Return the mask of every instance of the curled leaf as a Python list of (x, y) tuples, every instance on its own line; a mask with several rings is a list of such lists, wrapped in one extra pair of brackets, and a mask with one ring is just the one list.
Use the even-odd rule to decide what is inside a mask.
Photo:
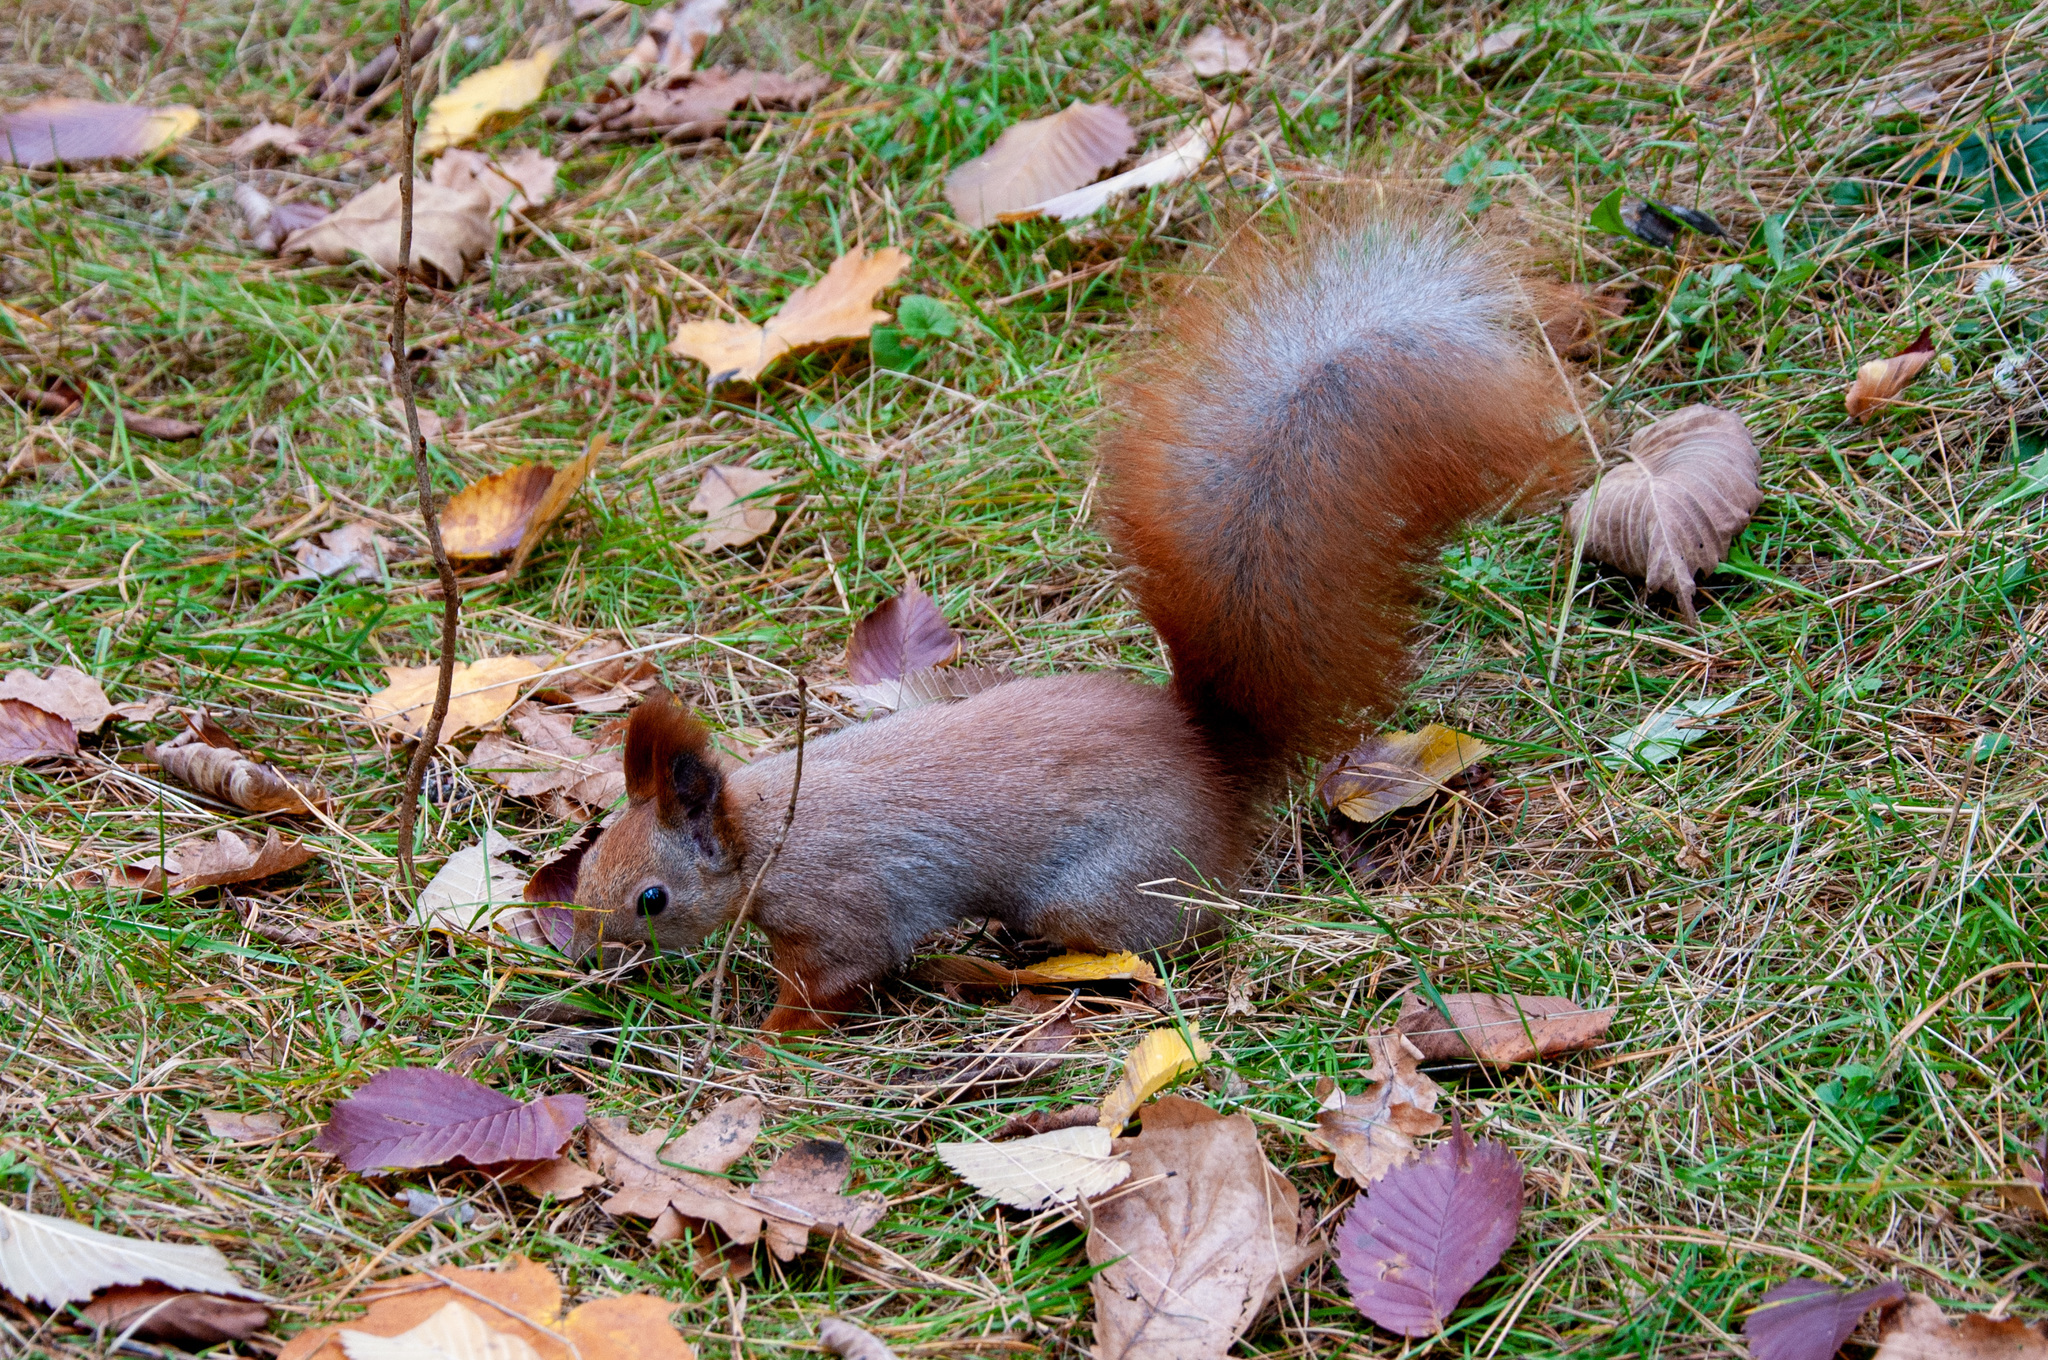
[(181, 1291), (154, 1284), (115, 1287), (99, 1294), (79, 1309), (82, 1320), (113, 1335), (128, 1334), (141, 1339), (169, 1342), (194, 1350), (228, 1341), (245, 1339), (267, 1326), (272, 1313), (265, 1304), (247, 1299), (226, 1298), (215, 1294)]
[(441, 525), (443, 540), (450, 558), (485, 561), (512, 553), (520, 542), (527, 525), (556, 479), (556, 470), (542, 463), (527, 463), (483, 478), (458, 490), (443, 509)]
[(531, 57), (503, 62), (468, 76), (431, 102), (421, 131), (417, 154), (424, 158), (474, 138), (493, 115), (518, 112), (534, 102), (547, 87), (549, 72), (563, 45), (553, 44), (542, 47)]
[(575, 734), (568, 716), (541, 709), (531, 702), (521, 702), (506, 715), (518, 736), (517, 742), (494, 731), (481, 739), (471, 754), (467, 767), (502, 785), (517, 798), (538, 798), (554, 793), (594, 808), (606, 807), (625, 793), (623, 754), (617, 750), (599, 751), (596, 744)]
[(1845, 393), (1845, 409), (1850, 416), (1866, 423), (1880, 408), (1896, 399), (1904, 389), (1934, 357), (1930, 325), (1904, 350), (1890, 358), (1869, 360), (1860, 365), (1855, 378)]
[(706, 525), (687, 540), (694, 548), (741, 547), (773, 529), (775, 521), (775, 497), (761, 494), (776, 485), (779, 476), (769, 471), (741, 466), (713, 465), (706, 469), (703, 479), (688, 508), (708, 516)]
[(480, 1166), (506, 1162), (543, 1160), (556, 1156), (584, 1120), (586, 1100), (582, 1095), (551, 1095), (524, 1103), (459, 1074), (430, 1068), (394, 1068), (379, 1074), (335, 1105), (314, 1146), (339, 1158), (347, 1169), (358, 1173), (440, 1165), (459, 1160)]
[(1016, 123), (1003, 131), (991, 149), (957, 167), (947, 178), (944, 192), (959, 221), (969, 228), (982, 228), (1002, 216), (1086, 185), (1127, 155), (1135, 137), (1124, 112), (1112, 106), (1076, 102), (1055, 115)]
[(1771, 1288), (1742, 1324), (1754, 1360), (1832, 1360), (1868, 1310), (1906, 1298), (1906, 1290), (1891, 1280), (1861, 1291), (1849, 1292), (1810, 1278), (1795, 1278)]
[(1384, 732), (1372, 736), (1331, 763), (1323, 773), (1318, 790), (1325, 804), (1357, 822), (1368, 823), (1439, 793), (1449, 779), (1489, 756), (1493, 749), (1477, 739), (1432, 722), (1414, 733)]
[(1568, 533), (1583, 537), (1584, 553), (1644, 579), (1647, 591), (1670, 591), (1687, 622), (1699, 622), (1694, 603), (1696, 573), (1712, 571), (1726, 557), (1731, 540), (1747, 523), (1763, 498), (1759, 483), (1761, 464), (1753, 438), (1738, 416), (1717, 408), (1696, 404), (1662, 418), (1636, 434), (1630, 448), (1631, 461), (1613, 469), (1571, 505), (1565, 518)]
[(986, 1195), (1010, 1206), (1033, 1211), (1098, 1195), (1121, 1183), (1131, 1174), (1128, 1164), (1112, 1155), (1113, 1135), (1106, 1129), (1094, 1125), (1064, 1128), (1004, 1142), (940, 1142), (933, 1150), (954, 1173)]
[(183, 732), (155, 748), (155, 761), (176, 780), (205, 795), (251, 812), (302, 814), (331, 810), (332, 800), (317, 783), (302, 776), (287, 773), (242, 750), (231, 736), (202, 711), (191, 715)]
[(910, 264), (910, 256), (890, 246), (871, 253), (857, 247), (836, 259), (818, 282), (796, 289), (766, 324), (706, 320), (681, 323), (668, 352), (700, 361), (709, 369), (706, 385), (713, 388), (730, 381), (753, 381), (785, 354), (867, 336), (875, 324), (889, 320), (891, 314), (873, 307), (874, 298), (897, 279)]
[(962, 643), (932, 599), (911, 580), (900, 593), (876, 606), (855, 625), (848, 647), (847, 667), (856, 683), (866, 685), (887, 680), (898, 680), (915, 671), (946, 664), (958, 657)]
[(1101, 1103), (1100, 1127), (1114, 1132), (1121, 1130), (1142, 1103), (1177, 1079), (1194, 1071), (1210, 1057), (1211, 1047), (1199, 1037), (1199, 1027), (1190, 1022), (1185, 1033), (1179, 1027), (1162, 1027), (1148, 1031), (1127, 1056), (1122, 1077)]
[(1474, 1060), (1495, 1065), (1522, 1063), (1598, 1045), (1617, 1013), (1617, 1008), (1591, 1009), (1565, 997), (1479, 994), (1445, 994), (1441, 997), (1451, 1016), (1449, 1021), (1420, 994), (1409, 994), (1397, 1022), (1397, 1031), (1429, 1061)]
[(794, 76), (782, 73), (714, 68), (686, 73), (673, 73), (657, 79), (628, 98), (605, 105), (576, 121), (609, 132), (642, 131), (656, 133), (669, 142), (695, 141), (719, 135), (726, 127), (730, 112), (741, 107), (802, 109), (826, 89), (830, 81), (822, 76)]
[(196, 838), (173, 848), (162, 862), (170, 877), (164, 889), (174, 895), (210, 886), (228, 886), (267, 878), (303, 865), (316, 855), (313, 847), (304, 843), (284, 841), (275, 830), (268, 831), (261, 845), (223, 829), (210, 841)]

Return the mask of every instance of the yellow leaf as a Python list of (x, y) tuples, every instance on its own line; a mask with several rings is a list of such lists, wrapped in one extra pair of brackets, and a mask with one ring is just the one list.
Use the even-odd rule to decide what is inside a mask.
[(775, 316), (762, 326), (749, 322), (693, 321), (680, 325), (668, 351), (703, 362), (709, 370), (706, 386), (713, 387), (728, 381), (754, 381), (783, 355), (837, 341), (866, 337), (875, 324), (889, 320), (891, 314), (873, 307), (873, 298), (895, 281), (911, 262), (907, 254), (890, 246), (869, 254), (858, 247), (835, 260), (821, 281), (793, 291)]
[[(439, 738), (445, 742), (464, 731), (490, 724), (506, 713), (519, 698), (520, 682), (542, 669), (530, 658), (515, 655), (483, 659), (471, 665), (458, 665), (454, 670), (450, 707)], [(438, 679), (438, 666), (410, 667), (386, 666), (391, 684), (362, 704), (361, 715), (369, 721), (409, 737), (420, 737), (432, 708)]]
[(474, 138), (492, 115), (520, 111), (536, 100), (547, 86), (549, 71), (564, 45), (550, 43), (528, 58), (506, 61), (469, 76), (438, 97), (430, 104), (417, 153), (428, 157)]
[(1211, 1047), (1200, 1038), (1198, 1027), (1190, 1022), (1185, 1034), (1178, 1028), (1166, 1027), (1149, 1031), (1127, 1056), (1123, 1077), (1102, 1102), (1098, 1125), (1113, 1132), (1120, 1130), (1142, 1103), (1172, 1082), (1195, 1069), (1210, 1057)]
[(1128, 978), (1142, 982), (1157, 982), (1157, 975), (1150, 963), (1130, 951), (1107, 955), (1080, 953), (1064, 954), (1030, 966), (1026, 971), (1038, 978), (1054, 981), (1087, 981)]
[(1354, 821), (1369, 823), (1439, 792), (1447, 780), (1492, 754), (1490, 747), (1477, 739), (1437, 724), (1430, 724), (1414, 733), (1390, 732), (1378, 734), (1344, 756), (1323, 776), (1321, 791), (1324, 802)]

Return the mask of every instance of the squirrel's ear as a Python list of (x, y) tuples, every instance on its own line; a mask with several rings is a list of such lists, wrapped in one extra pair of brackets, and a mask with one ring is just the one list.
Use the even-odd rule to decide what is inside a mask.
[(713, 871), (722, 872), (736, 861), (738, 850), (733, 822), (724, 801), (724, 777), (711, 746), (709, 730), (665, 692), (659, 692), (633, 712), (627, 731), (624, 761), (628, 795), (635, 801), (654, 801), (662, 825), (691, 835)]

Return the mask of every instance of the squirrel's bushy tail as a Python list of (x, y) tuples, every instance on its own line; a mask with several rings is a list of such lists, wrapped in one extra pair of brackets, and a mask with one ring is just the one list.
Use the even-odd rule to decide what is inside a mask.
[(1167, 312), (1158, 341), (1121, 379), (1117, 421), (1103, 445), (1104, 517), (1112, 540), (1134, 569), (1137, 601), (1170, 650), (1176, 695), (1247, 794), (1271, 795), (1301, 757), (1325, 758), (1343, 747), (1360, 717), (1384, 717), (1398, 707), (1411, 672), (1407, 643), (1426, 569), (1462, 522), (1559, 484), (1585, 456), (1569, 394), (1536, 333), (1529, 302), (1512, 269), (1452, 225), (1392, 216), (1312, 227), (1295, 243), (1236, 246), (1203, 284)]

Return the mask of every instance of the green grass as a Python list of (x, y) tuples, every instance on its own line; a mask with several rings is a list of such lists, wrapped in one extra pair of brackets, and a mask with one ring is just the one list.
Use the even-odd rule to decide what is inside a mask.
[[(1322, 1074), (1353, 1083), (1405, 987), (1556, 993), (1622, 1009), (1607, 1046), (1549, 1064), (1437, 1073), (1465, 1118), (1524, 1157), (1531, 1188), (1521, 1237), (1434, 1349), (1469, 1355), (1719, 1354), (1765, 1288), (1801, 1270), (1899, 1279), (1963, 1310), (2048, 1290), (2042, 1224), (1998, 1195), (2042, 1129), (2043, 673), (2043, 496), (2015, 470), (2044, 447), (2038, 362), (2001, 395), (1992, 369), (2042, 336), (2042, 200), (2026, 198), (2025, 104), (2046, 101), (2037, 35), (2013, 43), (2021, 6), (1513, 4), (1484, 18), (1535, 30), (1494, 66), (1459, 69), (1473, 8), (1421, 5), (1402, 55), (1353, 81), (1331, 71), (1372, 16), (1347, 7), (961, 3), (959, 29), (933, 4), (746, 6), (710, 56), (834, 78), (810, 113), (745, 114), (701, 155), (633, 141), (593, 144), (565, 166), (563, 196), (454, 291), (415, 296), (425, 406), (467, 427), (433, 449), (442, 490), (531, 457), (562, 463), (603, 432), (615, 450), (519, 582), (466, 597), (461, 654), (555, 653), (607, 629), (643, 644), (696, 632), (718, 641), (660, 652), (666, 680), (720, 728), (794, 739), (794, 674), (835, 679), (853, 620), (913, 575), (940, 601), (978, 662), (1165, 673), (1088, 517), (1090, 421), (1119, 349), (1142, 341), (1148, 308), (1239, 229), (1273, 230), (1339, 177), (1444, 196), (1579, 280), (1626, 296), (1587, 372), (1610, 461), (1648, 418), (1697, 400), (1741, 412), (1763, 448), (1767, 497), (1689, 631), (1614, 572), (1572, 565), (1554, 514), (1480, 528), (1448, 561), (1422, 642), (1428, 669), (1402, 725), (1441, 719), (1496, 743), (1489, 784), (1353, 836), (1304, 796), (1281, 815), (1227, 946), (1172, 970), (1176, 998), (1222, 1049), (1213, 1101), (1257, 1111), (1269, 1155), (1331, 1226), (1351, 1193), (1297, 1137)], [(427, 662), (437, 607), (417, 557), (371, 587), (290, 586), (284, 530), (307, 534), (376, 510), (401, 543), (418, 513), (381, 366), (387, 295), (368, 272), (259, 258), (243, 240), (224, 143), (247, 124), (309, 110), (321, 62), (389, 40), (391, 5), (27, 4), (0, 18), (7, 90), (194, 103), (206, 121), (180, 152), (144, 167), (0, 176), (0, 386), (76, 384), (87, 413), (60, 421), (0, 406), (16, 477), (1, 495), (0, 651), (8, 668), (81, 664), (115, 693), (205, 706), (250, 744), (328, 783), (347, 835), (308, 825), (323, 858), (291, 878), (169, 902), (65, 886), (67, 873), (231, 820), (164, 787), (143, 746), (175, 728), (112, 729), (79, 767), (5, 771), (6, 885), (0, 892), (0, 1192), (9, 1204), (221, 1248), (285, 1305), (279, 1332), (334, 1314), (340, 1286), (410, 1222), (384, 1186), (341, 1174), (306, 1144), (333, 1099), (388, 1065), (450, 1061), (511, 1092), (584, 1091), (597, 1111), (685, 1119), (709, 1091), (755, 1090), (772, 1102), (774, 1147), (814, 1132), (844, 1139), (893, 1208), (874, 1236), (911, 1267), (822, 1250), (723, 1288), (591, 1204), (548, 1210), (458, 1171), (418, 1178), (483, 1210), (468, 1228), (426, 1227), (378, 1269), (541, 1257), (581, 1293), (654, 1288), (706, 1355), (799, 1355), (824, 1311), (847, 1312), (920, 1353), (1085, 1355), (1091, 1314), (1081, 1232), (1069, 1217), (993, 1216), (925, 1147), (1100, 1093), (1149, 1010), (1109, 1005), (1073, 1062), (995, 1095), (934, 1099), (916, 1071), (1014, 1030), (1021, 1013), (891, 984), (871, 1020), (767, 1074), (720, 1062), (703, 1090), (677, 1070), (704, 1038), (704, 961), (683, 958), (601, 986), (542, 957), (421, 938), (394, 878), (396, 758), (353, 713), (389, 665)], [(1160, 72), (1177, 42), (1216, 19), (1252, 34), (1262, 67), (1208, 86), (1252, 111), (1218, 167), (1073, 234), (1035, 223), (973, 236), (951, 227), (939, 185), (1009, 123), (1085, 98), (1119, 102), (1154, 146), (1195, 108)], [(915, 261), (898, 289), (944, 300), (964, 322), (910, 377), (871, 367), (863, 345), (789, 363), (755, 390), (703, 391), (701, 367), (661, 353), (678, 320), (712, 314), (699, 283), (758, 319), (853, 243), (900, 245)], [(699, 469), (717, 459), (782, 470), (798, 491), (777, 543), (706, 555), (684, 546)], [(1400, 1345), (1359, 1318), (1326, 1259), (1240, 1347), (1248, 1355), (1396, 1354)], [(1604, 739), (1675, 699), (1743, 691), (1712, 738), (1651, 773), (1600, 765)], [(446, 80), (572, 31), (558, 7), (455, 0)], [(543, 852), (573, 831), (480, 781), (422, 818), (429, 862), (497, 826)], [(391, 103), (366, 135), (253, 177), (265, 191), (336, 203), (387, 172)], [(1734, 237), (1658, 251), (1588, 227), (1594, 205), (1619, 186), (1716, 213)], [(582, 30), (542, 104), (486, 144), (566, 146), (552, 119), (593, 95), (624, 41)], [(1856, 363), (1899, 350), (1928, 325), (1940, 355), (1902, 407), (1857, 426), (1840, 404)], [(615, 1048), (551, 1057), (521, 1009), (565, 1000), (615, 1021)], [(209, 1141), (201, 1109), (281, 1110), (295, 1135), (253, 1153)], [(87, 1355), (92, 1337), (6, 1306), (0, 1347)], [(1931, 153), (1974, 144), (2018, 191), (1912, 177)], [(113, 408), (204, 420), (204, 439), (170, 446), (100, 427)], [(1947, 97), (1920, 125), (1867, 111), (1872, 95), (1932, 77)], [(754, 936), (738, 950), (738, 1016), (759, 1020), (771, 981)], [(1993, 259), (2025, 283), (1994, 306), (1969, 283)], [(1233, 976), (1256, 1011), (1223, 1016)]]

